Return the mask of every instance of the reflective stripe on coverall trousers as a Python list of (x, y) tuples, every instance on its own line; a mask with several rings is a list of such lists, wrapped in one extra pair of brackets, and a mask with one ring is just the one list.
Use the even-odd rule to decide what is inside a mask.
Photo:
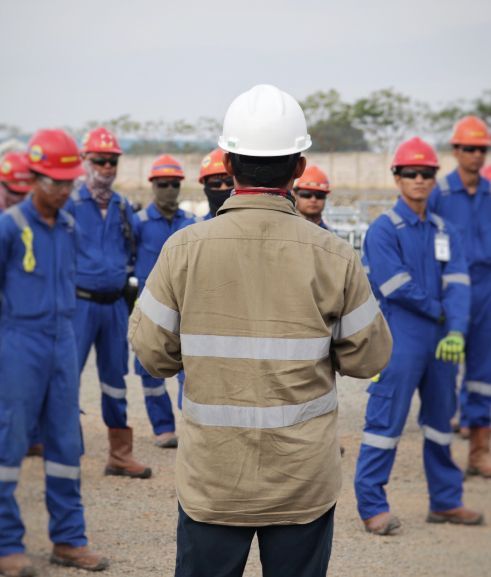
[(78, 397), (78, 367), (72, 317), (75, 307), (74, 267), (75, 263), (75, 232), (73, 219), (63, 211), (59, 212), (56, 223), (52, 228), (41, 220), (31, 201), (28, 199), (0, 217), (0, 290), (3, 294), (2, 313), (0, 323), (0, 556), (23, 552), (24, 527), (14, 494), (19, 479), (22, 460), (28, 448), (32, 433), (38, 426), (44, 447), (46, 482), (46, 502), (49, 514), (49, 535), (54, 543), (82, 546), (87, 543), (80, 491), (80, 458), (82, 450)]
[[(369, 269), (369, 278), (391, 329), (394, 341), (393, 353), (389, 364), (368, 388), (369, 396), (363, 437), (355, 477), (355, 487), (360, 515), (363, 520), (389, 510), (384, 488), (388, 481), (414, 392), (418, 388), (421, 400), (419, 420), (424, 438), (424, 464), (430, 497), (430, 510), (441, 511), (461, 506), (462, 474), (451, 458), (450, 445), (452, 438), (450, 420), (456, 408), (455, 386), (457, 369), (455, 365), (436, 360), (435, 353), (438, 342), (451, 330), (465, 333), (468, 321), (470, 292), (466, 263), (455, 231), (438, 217), (428, 213), (424, 222), (400, 198), (394, 208), (378, 218), (369, 229), (364, 244), (364, 260)], [(451, 256), (449, 262), (438, 262), (435, 257), (435, 238), (436, 234), (446, 234), (449, 238)], [(446, 319), (444, 325), (439, 321), (444, 314)]]

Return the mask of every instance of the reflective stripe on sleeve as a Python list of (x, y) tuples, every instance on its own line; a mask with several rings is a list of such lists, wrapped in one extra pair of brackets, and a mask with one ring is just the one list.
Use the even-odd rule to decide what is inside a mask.
[(213, 357), (264, 360), (317, 360), (327, 357), (329, 352), (331, 337), (297, 339), (225, 336), (181, 334), (181, 349), (183, 355), (197, 357)]
[(20, 467), (0, 466), (0, 482), (14, 482), (19, 480), (20, 474)]
[(388, 280), (379, 287), (382, 294), (386, 297), (393, 293), (399, 288), (413, 279), (407, 272), (402, 272), (395, 275)]
[(184, 396), (183, 403), (183, 415), (197, 424), (205, 426), (230, 427), (257, 429), (263, 429), (287, 427), (303, 422), (334, 411), (337, 406), (337, 397), (335, 388), (328, 393), (316, 399), (299, 404), (264, 407), (255, 407), (220, 405), (212, 405), (196, 403)]
[(166, 385), (164, 382), (163, 384), (159, 386), (154, 388), (152, 387), (144, 387), (143, 389), (145, 398), (146, 397), (153, 397), (160, 396), (166, 393)]
[(372, 323), (379, 310), (378, 304), (372, 293), (371, 293), (366, 302), (341, 318), (333, 327), (333, 338), (337, 340), (349, 337), (363, 329)]
[(446, 274), (442, 275), (442, 279), (443, 289), (447, 288), (449, 284), (454, 283), (470, 286), (471, 283), (469, 275), (464, 273), (455, 273), (451, 274)]
[(483, 382), (475, 381), (467, 381), (466, 383), (468, 392), (472, 393), (476, 393), (485, 396), (491, 396), (491, 384)]
[(444, 433), (437, 430), (426, 425), (422, 426), (423, 433), (425, 438), (443, 446), (447, 446), (451, 444), (453, 437), (453, 433)]
[(141, 310), (151, 321), (172, 333), (179, 334), (179, 326), (180, 324), (179, 313), (156, 300), (146, 286), (142, 292), (138, 300), (138, 305)]
[(64, 465), (50, 461), (45, 461), (45, 471), (47, 476), (49, 476), (73, 480), (78, 480), (80, 477), (80, 467), (77, 467)]
[(397, 445), (401, 437), (388, 437), (365, 432), (364, 431), (362, 439), (362, 444), (385, 450), (394, 449)]
[(112, 398), (117, 399), (124, 399), (126, 396), (126, 388), (122, 389), (114, 387), (111, 386), (105, 383), (101, 383), (101, 389), (103, 393)]

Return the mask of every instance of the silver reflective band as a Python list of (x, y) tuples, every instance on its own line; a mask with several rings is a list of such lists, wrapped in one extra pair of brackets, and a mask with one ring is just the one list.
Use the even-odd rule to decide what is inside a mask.
[(428, 426), (424, 425), (422, 428), (423, 432), (425, 438), (443, 446), (446, 446), (451, 444), (453, 437), (453, 433), (443, 433), (439, 431)]
[(394, 226), (403, 225), (404, 223), (403, 219), (392, 209), (388, 209), (385, 213), (387, 216), (391, 221)]
[(180, 324), (179, 313), (156, 300), (146, 286), (142, 292), (137, 302), (140, 309), (151, 321), (172, 333), (179, 334), (179, 328)]
[(367, 275), (370, 274), (370, 269), (369, 265), (363, 265), (363, 269), (364, 271)]
[(397, 445), (401, 437), (387, 437), (370, 433), (364, 432), (362, 439), (362, 444), (368, 445), (376, 448), (389, 450), (390, 449), (394, 449)]
[(483, 382), (475, 381), (467, 381), (466, 383), (468, 392), (480, 394), (484, 396), (491, 396), (491, 384)]
[(80, 477), (80, 467), (77, 467), (64, 465), (50, 461), (45, 461), (45, 469), (46, 475), (54, 477), (63, 478), (73, 480), (78, 480)]
[(327, 357), (329, 352), (331, 337), (296, 339), (226, 336), (181, 334), (181, 346), (182, 354), (186, 356), (231, 358), (239, 359), (274, 360), (317, 360)]
[(386, 297), (408, 282), (412, 281), (412, 277), (407, 272), (403, 272), (395, 275), (388, 280), (379, 287), (382, 294)]
[(471, 283), (469, 275), (462, 273), (454, 273), (452, 274), (446, 274), (442, 275), (442, 281), (443, 289), (446, 289), (450, 283), (456, 283), (465, 285), (470, 286)]
[(348, 314), (343, 316), (333, 327), (333, 337), (335, 340), (347, 338), (365, 328), (372, 323), (379, 311), (378, 304), (372, 293), (371, 293), (366, 302)]
[(101, 384), (100, 382), (102, 392), (108, 396), (115, 399), (124, 399), (126, 396), (126, 388), (124, 389), (116, 388), (101, 382)]
[(20, 467), (0, 466), (0, 482), (14, 482), (19, 480), (20, 474)]
[(145, 397), (160, 396), (166, 393), (166, 385), (164, 382), (163, 384), (157, 387), (153, 388), (149, 387), (144, 387), (143, 389)]
[(251, 407), (224, 405), (212, 405), (195, 403), (184, 396), (183, 403), (183, 415), (197, 424), (205, 426), (265, 429), (286, 427), (307, 421), (335, 410), (337, 406), (337, 398), (335, 388), (329, 393), (311, 401), (295, 405), (285, 405), (265, 407)]

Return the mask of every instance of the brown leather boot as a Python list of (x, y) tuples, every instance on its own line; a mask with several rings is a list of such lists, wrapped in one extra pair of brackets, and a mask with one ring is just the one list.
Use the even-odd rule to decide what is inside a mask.
[(378, 535), (391, 535), (396, 534), (397, 530), (402, 526), (400, 520), (389, 512), (384, 512), (367, 519), (363, 521), (366, 531)]
[(0, 573), (6, 577), (35, 577), (38, 573), (25, 553), (16, 553), (6, 556), (0, 557)]
[(109, 456), (104, 475), (124, 476), (143, 479), (150, 478), (152, 473), (151, 468), (145, 466), (133, 459), (132, 451), (133, 447), (133, 437), (131, 427), (124, 429), (108, 429), (109, 447)]
[(427, 517), (426, 521), (430, 523), (448, 523), (464, 525), (484, 525), (484, 516), (482, 513), (468, 509), (462, 506), (462, 507), (440, 512), (430, 512)]
[(101, 555), (93, 551), (86, 546), (78, 547), (62, 544), (55, 544), (49, 561), (54, 564), (69, 567), (73, 567), (90, 571), (101, 571), (105, 569), (109, 566), (109, 561)]
[(470, 430), (470, 438), (469, 459), (467, 471), (467, 475), (479, 475), (485, 478), (491, 478), (491, 460), (490, 445), (491, 429), (483, 427), (477, 428), (472, 427)]

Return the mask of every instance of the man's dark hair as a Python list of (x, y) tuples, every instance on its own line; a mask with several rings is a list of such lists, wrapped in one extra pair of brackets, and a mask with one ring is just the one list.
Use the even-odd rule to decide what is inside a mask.
[(300, 154), (298, 153), (286, 156), (266, 157), (247, 156), (231, 153), (230, 156), (235, 177), (240, 184), (254, 187), (283, 188), (287, 185), (293, 176)]

